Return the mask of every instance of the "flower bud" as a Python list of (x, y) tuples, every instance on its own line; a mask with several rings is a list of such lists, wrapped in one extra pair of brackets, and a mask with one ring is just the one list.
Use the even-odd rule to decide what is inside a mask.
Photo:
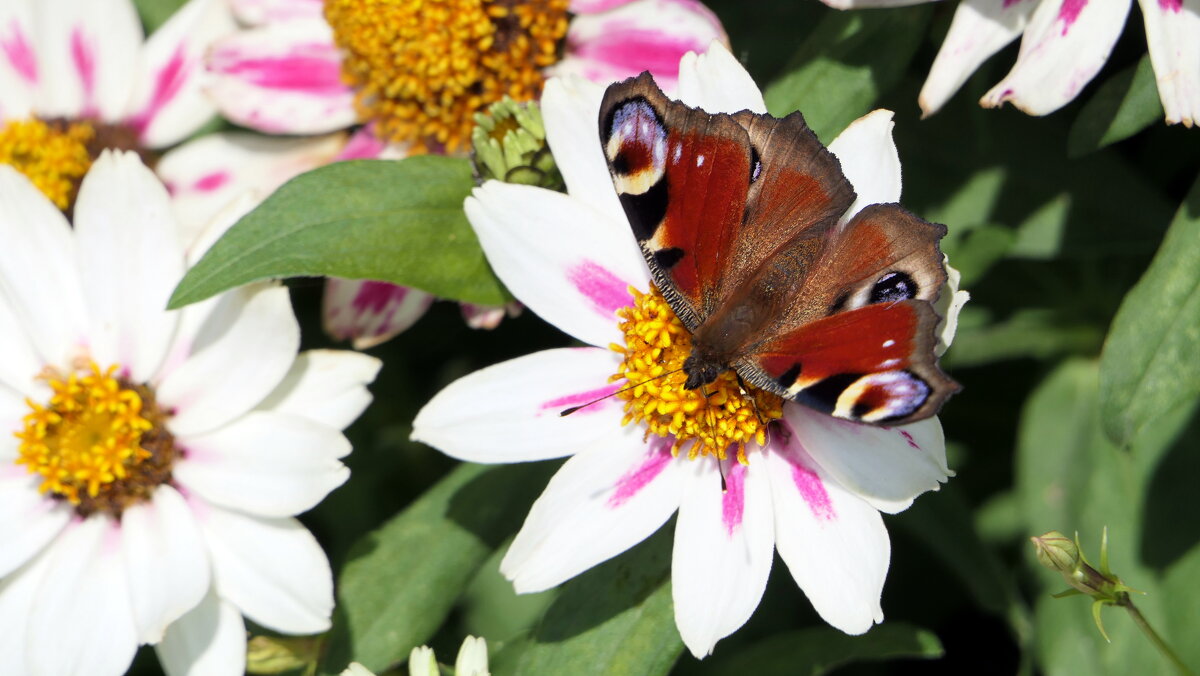
[(547, 144), (545, 131), (539, 107), (535, 102), (517, 103), (506, 97), (475, 117), (476, 125), (472, 133), (473, 159), (477, 178), (480, 182), (492, 179), (561, 191), (565, 190), (565, 184)]
[(1129, 604), (1129, 592), (1136, 591), (1126, 585), (1109, 569), (1107, 551), (1107, 528), (1102, 535), (1100, 569), (1093, 568), (1087, 561), (1079, 547), (1078, 534), (1073, 541), (1058, 531), (1052, 531), (1030, 538), (1036, 549), (1036, 556), (1042, 565), (1061, 574), (1072, 589), (1053, 595), (1057, 598), (1078, 594), (1086, 595), (1093, 599), (1093, 617), (1099, 630), (1107, 641), (1108, 637), (1101, 622), (1100, 609), (1106, 605), (1124, 606)]
[(468, 636), (464, 641), (458, 653), (455, 665), (455, 676), (489, 676), (488, 658), (486, 640), (480, 637)]
[(412, 649), (409, 656), (408, 667), (410, 676), (439, 676), (440, 673), (434, 652), (432, 649), (426, 646), (420, 646)]
[(273, 637), (260, 635), (252, 637), (247, 644), (246, 672), (252, 674), (278, 674), (293, 671), (315, 663), (320, 653), (320, 642), (314, 637)]

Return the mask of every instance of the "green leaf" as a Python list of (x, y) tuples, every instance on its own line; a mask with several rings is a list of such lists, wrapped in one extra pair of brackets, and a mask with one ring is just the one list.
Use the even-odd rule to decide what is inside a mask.
[(1195, 640), (1200, 634), (1200, 613), (1196, 612), (1196, 594), (1197, 582), (1200, 578), (1200, 544), (1198, 544), (1168, 570), (1161, 587), (1165, 602), (1168, 621), (1169, 633), (1164, 638), (1184, 662), (1195, 671), (1200, 671), (1200, 641)]
[(185, 4), (187, 0), (134, 0), (134, 4), (143, 23), (146, 34), (150, 34), (169, 19), (177, 10)]
[(558, 597), (548, 610), (510, 673), (528, 676), (634, 674), (649, 676), (668, 673), (683, 648), (675, 623), (669, 579), (673, 528), (666, 527), (636, 548), (583, 574), (563, 585)]
[(773, 115), (782, 116), (798, 109), (803, 113), (808, 124), (823, 142), (828, 143), (851, 122), (871, 110), (877, 100), (899, 82), (924, 37), (931, 10), (926, 5), (907, 8), (828, 13), (800, 47), (787, 73), (769, 85), (764, 93), (767, 108)]
[(964, 288), (968, 288), (984, 276), (993, 265), (1001, 260), (1012, 247), (1017, 237), (1011, 229), (993, 225), (980, 225), (973, 228), (954, 230), (956, 236), (943, 239), (942, 250), (948, 255), (951, 263), (962, 275), (960, 284)]
[(416, 156), (397, 161), (363, 160), (332, 163), (292, 179), (238, 222), (189, 270), (173, 294), (169, 307), (178, 308), (243, 284), (269, 278), (298, 276), (326, 276), (379, 280), (421, 289), (443, 298), (482, 304), (502, 304), (509, 298), (487, 263), (461, 205), (473, 186), (470, 164), (467, 159), (438, 156)]
[(1111, 439), (1122, 446), (1128, 446), (1141, 429), (1161, 414), (1200, 397), (1200, 368), (1197, 361), (1200, 350), (1200, 181), (1196, 181), (1177, 213), (1157, 253), (1144, 275), (1123, 300), (1105, 342), (1101, 361), (1100, 382), (1100, 404), (1106, 431)]
[(427, 641), (441, 625), (476, 572), (502, 541), (519, 527), (535, 494), (543, 488), (554, 464), (540, 463), (493, 467), (462, 464), (407, 508), (354, 546), (338, 580), (338, 601), (322, 671), (336, 675), (351, 661), (358, 661), (377, 673), (406, 658), (411, 649)]
[(779, 633), (757, 642), (727, 657), (719, 653), (702, 664), (701, 675), (739, 674), (758, 676), (820, 676), (848, 663), (902, 658), (937, 659), (943, 656), (944, 651), (936, 635), (927, 630), (900, 622), (890, 621), (874, 627), (864, 636), (851, 636), (825, 626)]
[(1150, 57), (1145, 54), (1137, 64), (1116, 73), (1101, 85), (1083, 107), (1071, 127), (1068, 138), (1068, 154), (1072, 157), (1078, 157), (1134, 135), (1164, 117)]
[(1069, 353), (1093, 353), (1099, 348), (1103, 337), (1100, 329), (1090, 324), (1065, 321), (1054, 311), (1045, 309), (1021, 309), (1005, 320), (993, 323), (982, 322), (981, 311), (968, 304), (960, 318), (959, 328), (952, 346), (943, 359), (947, 365), (957, 368), (1020, 358), (1047, 359)]

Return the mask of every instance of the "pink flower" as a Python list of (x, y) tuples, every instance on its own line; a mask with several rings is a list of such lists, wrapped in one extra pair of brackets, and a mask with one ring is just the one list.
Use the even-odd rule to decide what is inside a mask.
[[(984, 95), (980, 102), (984, 107), (996, 107), (1007, 101), (1030, 115), (1046, 115), (1069, 103), (1097, 74), (1106, 61), (1123, 29), (1132, 0), (961, 0), (946, 37), (918, 99), (925, 116), (936, 112), (984, 61), (1021, 35), (1022, 41), (1018, 58), (1009, 74)], [(1190, 127), (1200, 116), (1200, 0), (1139, 0), (1150, 55), (1168, 124), (1182, 123)], [(823, 0), (828, 6), (844, 9), (914, 4), (914, 0)]]
[[(614, 191), (597, 137), (597, 118), (603, 87), (572, 77), (549, 81), (542, 102), (548, 140), (570, 194), (491, 181), (476, 189), (464, 206), (495, 272), (526, 307), (590, 347), (546, 350), (489, 367), (452, 383), (430, 401), (415, 419), (413, 437), (462, 460), (489, 464), (569, 457), (535, 504), (500, 566), (519, 593), (551, 588), (637, 544), (677, 514), (671, 574), (676, 623), (685, 644), (699, 658), (748, 620), (762, 596), (775, 550), (823, 619), (847, 633), (861, 634), (883, 618), (880, 599), (891, 548), (880, 512), (896, 513), (949, 477), (941, 428), (936, 418), (892, 429), (845, 422), (790, 402), (782, 404), (782, 417), (760, 438), (745, 441), (746, 464), (708, 454), (671, 453), (676, 438), (652, 435), (644, 423), (629, 421), (623, 399), (611, 396), (563, 418), (559, 411), (615, 392), (623, 383), (612, 381), (624, 357), (609, 345), (630, 345), (622, 318), (645, 297), (651, 278)], [(868, 203), (899, 200), (900, 164), (891, 135), (891, 112), (878, 110), (855, 122), (830, 145), (860, 198), (851, 212)], [(678, 95), (683, 102), (715, 112), (765, 111), (763, 97), (743, 67), (716, 42), (704, 56), (686, 55), (680, 65)], [(951, 288), (942, 292), (943, 339), (948, 342), (965, 294)]]
[[(567, 24), (567, 0), (547, 0), (519, 5), (531, 18), (522, 38), (546, 48), (528, 55), (492, 55), (474, 64), (480, 50), (464, 31), (478, 24), (464, 17), (483, 16), (490, 0), (462, 1), (449, 6), (447, 25), (427, 25), (423, 31), (395, 33), (395, 12), (408, 12), (400, 5), (373, 5), (352, 0), (324, 3), (319, 0), (229, 0), (245, 29), (219, 42), (209, 55), (210, 92), (226, 118), (267, 134), (332, 135), (365, 122), (351, 137), (321, 136), (311, 140), (289, 139), (283, 151), (304, 160), (294, 163), (271, 158), (280, 142), (217, 138), (179, 162), (225, 172), (231, 178), (225, 190), (246, 188), (243, 177), (264, 194), (295, 173), (331, 161), (356, 158), (401, 157), (413, 151), (462, 152), (479, 103), (462, 104), (456, 77), (474, 68), (479, 72), (470, 96), (479, 89), (536, 96), (545, 75), (571, 71), (605, 83), (649, 69), (666, 82), (674, 81), (680, 55), (726, 37), (717, 18), (697, 0), (643, 0), (574, 2), (569, 9), (576, 15)], [(415, 289), (390, 289), (359, 280), (330, 280), (325, 297), (324, 323), (332, 335), (364, 347), (389, 339), (418, 320), (433, 298)], [(382, 36), (376, 44), (353, 39), (351, 26), (375, 25)], [(471, 324), (490, 327), (504, 315), (491, 307)], [(503, 43), (512, 27), (497, 20), (494, 43)], [(383, 91), (407, 92), (403, 99), (387, 102)], [(195, 185), (194, 177), (180, 175), (174, 185)], [(553, 55), (560, 40), (564, 44), (563, 60), (555, 62)], [(420, 23), (437, 14), (425, 11), (410, 18)]]

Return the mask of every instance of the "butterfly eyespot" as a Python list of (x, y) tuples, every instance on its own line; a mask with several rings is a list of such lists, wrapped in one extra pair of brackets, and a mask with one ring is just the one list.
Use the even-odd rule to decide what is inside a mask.
[(876, 281), (870, 293), (869, 304), (888, 302), (898, 302), (916, 297), (918, 290), (917, 284), (907, 273), (896, 271), (885, 274)]
[(643, 194), (662, 179), (666, 164), (667, 146), (667, 132), (656, 110), (644, 97), (632, 97), (613, 107), (605, 128), (605, 151), (617, 191), (628, 194)]
[(760, 155), (757, 149), (751, 146), (751, 165), (750, 184), (754, 183), (759, 178), (763, 168)]

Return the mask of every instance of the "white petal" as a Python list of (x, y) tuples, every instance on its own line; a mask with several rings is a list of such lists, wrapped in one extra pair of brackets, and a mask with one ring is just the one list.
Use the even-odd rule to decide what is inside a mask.
[(126, 113), (132, 126), (139, 132), (142, 144), (157, 149), (179, 142), (216, 114), (216, 108), (203, 92), (204, 58), (209, 45), (217, 39), (235, 30), (236, 25), (225, 0), (190, 0), (150, 36), (144, 49), (135, 87)]
[(17, 319), (45, 364), (67, 365), (85, 336), (86, 317), (81, 284), (75, 256), (75, 242), (71, 229), (62, 213), (21, 174), (7, 165), (0, 165), (0, 241), (6, 243), (0, 249), (0, 288), (7, 297)]
[(16, 466), (7, 461), (4, 467), (0, 467), (0, 541), (5, 543), (0, 550), (0, 577), (7, 575), (30, 560), (58, 535), (71, 519), (72, 511), (67, 504), (50, 499), (38, 492), (41, 477), (27, 474), (23, 466)]
[(879, 510), (894, 513), (905, 510), (917, 495), (930, 490), (936, 490), (952, 474), (946, 466), (945, 445), (940, 423), (936, 417), (902, 426), (888, 428), (840, 420), (799, 405), (787, 405), (784, 411), (785, 420), (791, 429), (791, 443), (807, 452), (821, 467), (841, 485)]
[(770, 486), (760, 458), (755, 454), (748, 469), (735, 461), (726, 465), (725, 475), (727, 490), (722, 491), (715, 459), (709, 458), (684, 462), (686, 478), (676, 526), (672, 564), (672, 586), (676, 623), (685, 644), (698, 660), (710, 654), (718, 640), (734, 632), (748, 620), (758, 605), (766, 586), (774, 553), (774, 527)]
[[(0, 382), (8, 388), (0, 387), (0, 420), (7, 421), (17, 420), (27, 411), (22, 397), (30, 397), (45, 391), (38, 388), (43, 384), (36, 379), (42, 370), (44, 362), (34, 349), (29, 337), (21, 325), (14, 309), (4, 293), (0, 293), (0, 327), (14, 327), (13, 330), (0, 331)], [(21, 411), (15, 418), (5, 417), (5, 413)], [(8, 400), (15, 397), (17, 406), (13, 407), (13, 402)], [(0, 282), (0, 290), (4, 286)]]
[(156, 645), (156, 652), (165, 671), (169, 676), (206, 676), (210, 674), (240, 674), (245, 671), (246, 651), (245, 625), (240, 612), (232, 604), (221, 600), (211, 588), (200, 603), (168, 628), (162, 642)]
[(646, 444), (637, 426), (628, 426), (620, 436), (605, 443), (594, 445), (571, 458), (556, 473), (534, 505), (501, 563), (500, 570), (513, 584), (518, 593), (536, 592), (555, 586), (624, 551), (646, 538), (666, 522), (679, 505), (681, 487), (678, 461), (670, 454), (670, 441), (662, 438)]
[(628, 287), (646, 290), (650, 276), (630, 229), (603, 223), (604, 216), (571, 196), (535, 187), (490, 181), (476, 189), (463, 206), (495, 273), (521, 302), (551, 324), (585, 343), (604, 347), (622, 339), (615, 312), (634, 303)]
[(229, 0), (239, 20), (249, 25), (259, 25), (264, 23), (303, 18), (322, 18), (323, 14), (324, 0)]
[(166, 375), (158, 388), (158, 402), (177, 411), (169, 424), (175, 435), (192, 435), (214, 429), (256, 406), (281, 382), (295, 360), (299, 343), (299, 328), (292, 311), (287, 289), (277, 285), (252, 285), (228, 292), (222, 297), (191, 343), (187, 361)]
[(183, 251), (173, 219), (167, 192), (157, 177), (144, 166), (136, 153), (105, 151), (94, 164), (81, 185), (75, 209), (75, 231), (85, 300), (90, 311), (89, 349), (93, 358), (101, 365), (120, 364), (135, 382), (147, 382), (161, 365), (176, 327), (179, 313), (165, 312), (168, 298), (184, 271)]
[(41, 584), (44, 576), (46, 557), (42, 556), (15, 573), (0, 578), (0, 655), (4, 655), (4, 663), (8, 670), (22, 676), (29, 673), (29, 654), (27, 637), (28, 629), (28, 618), (37, 600), (37, 591)]
[(996, 107), (1007, 101), (1028, 114), (1043, 115), (1053, 112), (1072, 100), (1103, 66), (1122, 30), (1130, 5), (1130, 0), (1043, 0), (1032, 14), (1024, 34), (1017, 62), (1007, 76), (984, 95), (980, 102), (985, 107)]
[(310, 350), (300, 354), (279, 386), (258, 405), (259, 409), (300, 416), (339, 430), (343, 429), (356, 419), (371, 401), (371, 395), (365, 386), (373, 381), (382, 365), (379, 359), (353, 351), (335, 350)]
[(951, 344), (956, 334), (958, 319), (962, 309), (970, 298), (969, 292), (959, 289), (961, 276), (960, 272), (949, 264), (948, 257), (943, 254), (943, 262), (947, 275), (947, 280), (940, 293), (934, 307), (940, 319), (935, 331), (937, 338), (935, 353), (939, 356), (943, 355)]
[(234, 604), (246, 617), (268, 628), (291, 634), (310, 634), (328, 630), (333, 606), (332, 573), (326, 556), (313, 536), (295, 519), (263, 519), (211, 506), (200, 518), (209, 542), (217, 587), (222, 598)]
[(932, 115), (951, 97), (984, 61), (1014, 40), (1024, 31), (1030, 15), (1039, 3), (1030, 1), (1000, 2), (993, 0), (962, 0), (956, 10), (948, 31), (919, 96), (918, 101), (924, 116)]
[(890, 540), (879, 513), (868, 504), (846, 491), (834, 481), (800, 449), (794, 446), (790, 448), (775, 448), (763, 455), (769, 477), (774, 507), (776, 548), (794, 578), (822, 618), (837, 629), (850, 634), (861, 634), (883, 618), (880, 600), (890, 558)]
[(363, 350), (385, 342), (407, 329), (423, 316), (435, 297), (420, 290), (379, 281), (330, 278), (326, 282), (323, 306), (323, 322), (325, 331), (337, 340), (352, 340), (355, 349)]
[(576, 14), (583, 14), (607, 11), (616, 8), (633, 1), (634, 0), (570, 0), (569, 7), (570, 12)]
[(576, 76), (553, 77), (546, 82), (540, 103), (548, 143), (571, 197), (589, 205), (603, 216), (598, 222), (606, 227), (629, 230), (627, 217), (619, 202), (598, 138), (597, 123), (604, 87)]
[(73, 674), (120, 674), (127, 669), (134, 655), (138, 642), (128, 579), (121, 552), (121, 526), (107, 517), (93, 517), (69, 526), (46, 552), (47, 559), (43, 582), (37, 592), (36, 602), (27, 618), (30, 671), (66, 676)]
[(292, 516), (310, 509), (349, 478), (349, 470), (337, 459), (349, 454), (350, 445), (343, 435), (333, 428), (296, 415), (256, 410), (212, 432), (180, 437), (178, 442), (185, 450), (185, 457), (173, 469), (175, 479), (185, 488), (216, 504), (266, 517)]
[(605, 84), (636, 76), (646, 70), (650, 71), (658, 85), (670, 96), (674, 94), (677, 84), (680, 59), (686, 52), (703, 52), (713, 40), (728, 42), (720, 22), (708, 8), (696, 0), (634, 0), (605, 12), (577, 15), (571, 20), (565, 40), (566, 47), (563, 59), (551, 68), (553, 74), (575, 73), (594, 82)]
[(678, 98), (687, 105), (699, 107), (711, 113), (733, 113), (746, 109), (759, 114), (767, 112), (761, 92), (749, 74), (721, 41), (713, 40), (705, 54), (687, 53), (680, 62)]
[(856, 200), (838, 222), (844, 224), (864, 207), (873, 204), (898, 202), (901, 194), (901, 165), (892, 135), (893, 124), (893, 111), (878, 109), (852, 122), (829, 146), (829, 150), (838, 158), (843, 172), (855, 190), (857, 196)]
[(144, 36), (133, 3), (129, 0), (39, 0), (34, 3), (39, 75), (39, 85), (36, 91), (35, 107), (41, 117), (97, 117), (108, 122), (116, 122), (122, 119), (132, 86), (131, 73), (135, 71)]
[(1139, 0), (1144, 17), (1148, 48), (1155, 73), (1158, 89), (1168, 124), (1182, 123), (1189, 128), (1200, 120), (1200, 0)]
[(539, 460), (566, 456), (595, 441), (609, 437), (621, 427), (622, 401), (612, 396), (564, 417), (560, 411), (612, 394), (622, 385), (608, 381), (619, 364), (619, 357), (611, 350), (591, 348), (562, 348), (538, 352), (485, 368), (451, 383), (422, 408), (414, 420), (412, 437), (460, 460), (485, 463), (503, 463)]
[(836, 9), (846, 10), (851, 9), (883, 8), (890, 7), (901, 7), (924, 3), (937, 0), (821, 0), (827, 5)]
[(156, 166), (156, 171), (169, 188), (176, 213), (184, 230), (182, 237), (185, 242), (191, 242), (199, 231), (227, 204), (238, 195), (251, 191), (260, 199), (264, 198), (280, 185), (294, 176), (331, 161), (345, 144), (345, 135), (340, 133), (308, 138), (277, 138), (241, 132), (223, 132), (202, 136), (167, 152)]
[(32, 111), (33, 93), (39, 81), (39, 68), (34, 39), (33, 14), (30, 4), (24, 0), (0, 3), (0, 120), (28, 118)]
[(151, 501), (130, 506), (122, 515), (121, 525), (122, 531), (121, 545), (128, 574), (134, 615), (140, 643), (158, 643), (167, 627), (197, 605), (210, 587), (211, 578), (206, 546), (201, 532), (184, 500), (177, 491), (167, 484), (157, 488)]
[(210, 92), (223, 114), (233, 122), (268, 133), (317, 134), (335, 131), (352, 125), (358, 118), (353, 105), (354, 92), (341, 81), (341, 53), (333, 41), (332, 30), (322, 19), (282, 22), (255, 29), (242, 31), (217, 42), (209, 53), (208, 68), (212, 76)]

